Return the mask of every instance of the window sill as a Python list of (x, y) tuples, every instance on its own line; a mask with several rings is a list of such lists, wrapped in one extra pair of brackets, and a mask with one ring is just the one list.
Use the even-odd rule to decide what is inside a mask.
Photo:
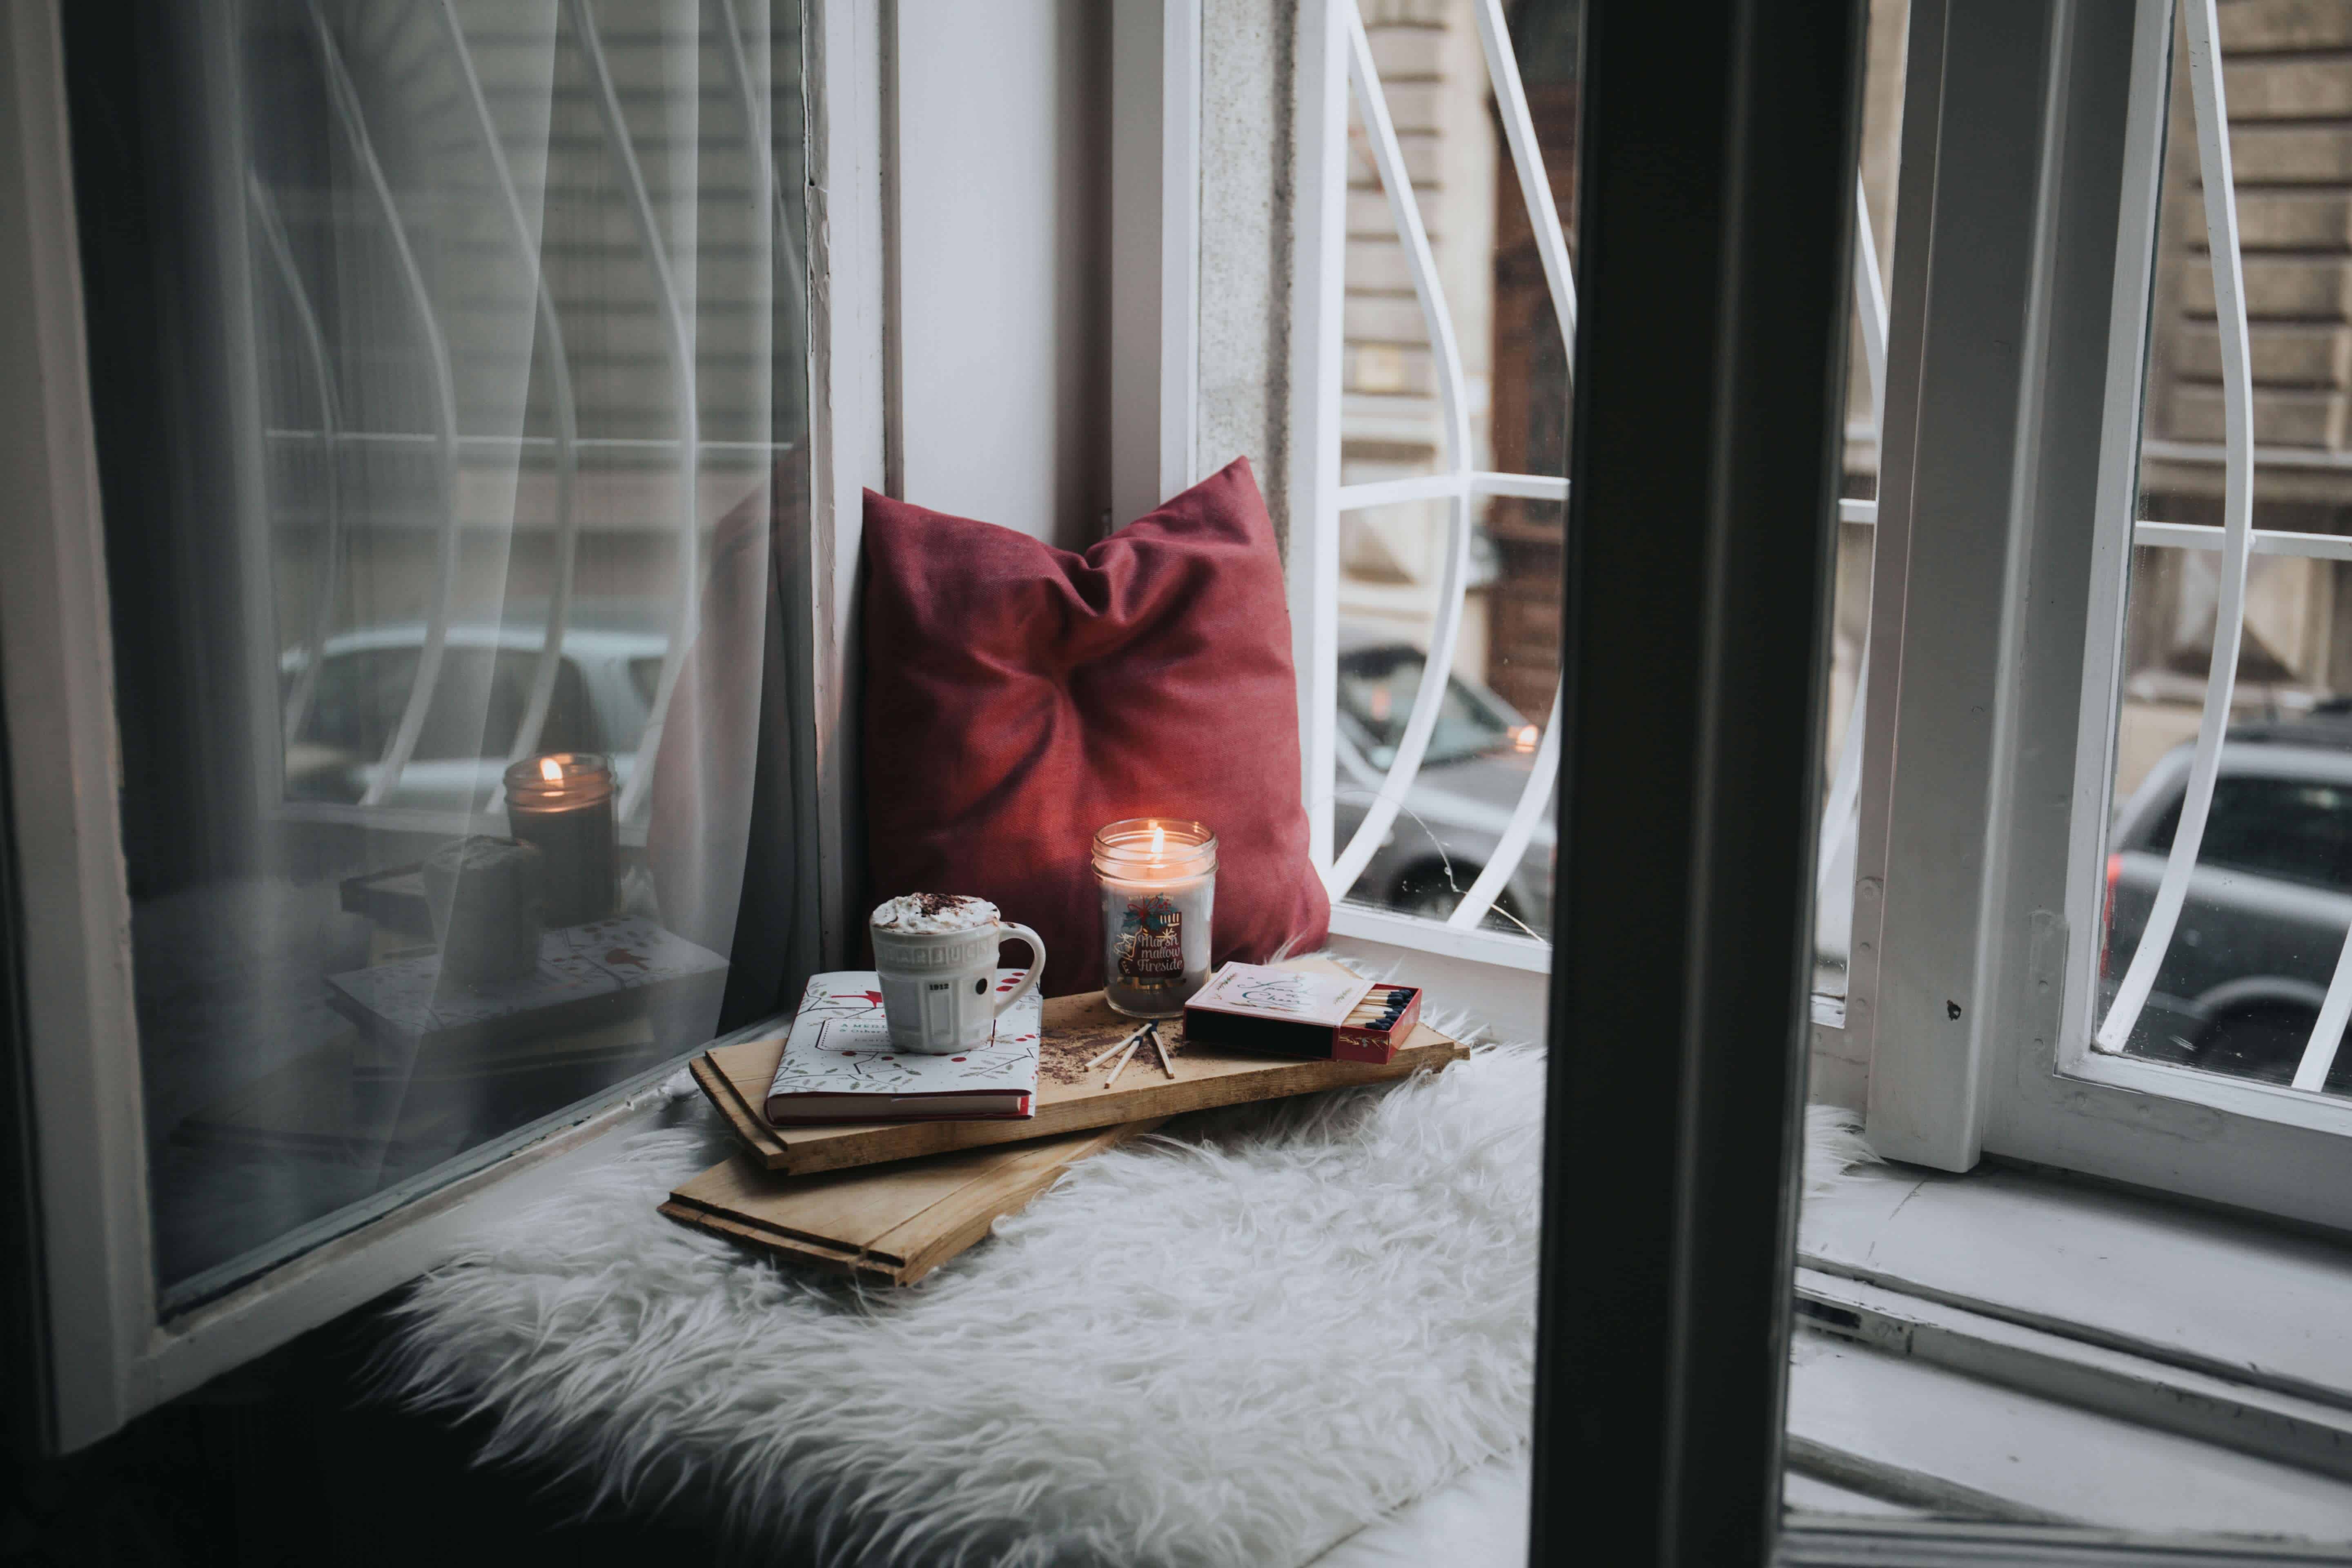
[(1483, 928), (1457, 929), (1433, 920), (1341, 901), (1332, 908), (1329, 927), (1332, 935), (1378, 942), (1403, 949), (1548, 976), (1551, 966), (1551, 944), (1534, 938)]
[(302, 1332), (391, 1290), (445, 1261), (483, 1222), (557, 1191), (580, 1171), (610, 1155), (609, 1135), (637, 1127), (669, 1098), (662, 1083), (680, 1067), (673, 1062), (638, 1086), (623, 1086), (604, 1101), (583, 1106), (462, 1176), (268, 1269), (249, 1282), (153, 1330), (140, 1376), (151, 1383), (134, 1406), (141, 1409), (177, 1396)]
[(1791, 1467), (1876, 1496), (1948, 1513), (2134, 1529), (2352, 1541), (2352, 1336), (2339, 1331), (2342, 1302), (2352, 1298), (2352, 1251), (2339, 1242), (2033, 1171), (1994, 1167), (1959, 1176), (1906, 1169), (1863, 1170), (1805, 1211), (1798, 1258), (1799, 1348), (1791, 1399)]

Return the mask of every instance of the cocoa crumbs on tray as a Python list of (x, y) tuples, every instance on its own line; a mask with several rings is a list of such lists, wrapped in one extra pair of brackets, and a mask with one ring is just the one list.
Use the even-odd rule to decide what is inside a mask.
[[(1039, 1061), (1039, 1082), (1067, 1086), (1101, 1081), (1109, 1070), (1107, 1063), (1089, 1069), (1085, 1064), (1107, 1044), (1133, 1026), (1123, 1023), (1118, 1030), (1091, 1030), (1084, 1034), (1044, 1040)], [(1139, 1061), (1151, 1068), (1151, 1079), (1164, 1081), (1147, 1038), (1139, 1047)], [(1161, 1037), (1172, 1059), (1178, 1053), (1183, 1039), (1180, 1032), (1163, 1027)]]
[(1039, 1080), (1063, 1085), (1079, 1084), (1099, 1075), (1089, 1071), (1085, 1065), (1092, 1052), (1084, 1039), (1073, 1040), (1049, 1040), (1044, 1043), (1039, 1064)]

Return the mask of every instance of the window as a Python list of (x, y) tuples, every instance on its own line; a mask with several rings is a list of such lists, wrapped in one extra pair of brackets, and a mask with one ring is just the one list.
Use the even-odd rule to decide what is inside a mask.
[[(26, 906), (45, 911), (26, 970), (41, 1142), (46, 1258), (58, 1440), (70, 1446), (400, 1279), (439, 1215), (584, 1136), (725, 1026), (772, 1012), (786, 969), (811, 967), (842, 858), (791, 842), (815, 816), (812, 729), (838, 722), (842, 594), (812, 514), (878, 474), (875, 416), (833, 421), (842, 382), (878, 383), (877, 128), (866, 74), (827, 83), (794, 0), (568, 0), (520, 13), (463, 0), (388, 10), (335, 0), (212, 0), (143, 8), (137, 28), (70, 7), (28, 6), (7, 25), (31, 125), (57, 135), (10, 146), (11, 211), (39, 340), (7, 373), (40, 388), (39, 449), (95, 464), (40, 469), (12, 538), (5, 615), (12, 802)], [(507, 798), (509, 770), (578, 765), (566, 781), (611, 826), (566, 843)], [(806, 192), (832, 166), (837, 233), (811, 256)], [(520, 937), (467, 968), (442, 935), (466, 921)], [(870, 21), (832, 16), (834, 58), (878, 58)], [(454, 839), (511, 837), (526, 846), (444, 876)], [(809, 278), (855, 258), (813, 322)], [(811, 333), (830, 334), (836, 360), (813, 370)]]
[[(2352, 1122), (2334, 1060), (2352, 1000), (2341, 762), (2332, 623), (2336, 476), (2333, 374), (2313, 360), (2342, 330), (2314, 292), (2342, 264), (2298, 226), (2326, 207), (2339, 175), (2304, 154), (2336, 136), (2344, 58), (2328, 38), (2259, 7), (2147, 0), (2130, 7), (2083, 8), (2032, 70), (2060, 73), (2030, 108), (1991, 48), (1942, 37), (1939, 98), (1905, 133), (1903, 238), (1895, 252), (1887, 461), (1870, 635), (1897, 655), (1869, 676), (1849, 1037), (1864, 1047), (1871, 1138), (1885, 1153), (1960, 1171), (1989, 1151), (2338, 1226), (2352, 1220)], [(1924, 258), (1943, 249), (1973, 258), (1925, 292)]]
[[(757, 652), (760, 637), (700, 624), (713, 538), (803, 435), (797, 19), (763, 7), (749, 33), (733, 5), (571, 5), (525, 31), (456, 5), (384, 16), (314, 0), (261, 0), (208, 14), (205, 30), (231, 43), (218, 79), (187, 86), (244, 110), (176, 177), (226, 196), (224, 222), (192, 219), (184, 243), (228, 256), (220, 289), (191, 305), (232, 322), (211, 407), (159, 405), (140, 437), (237, 464), (213, 507), (144, 506), (110, 485), (106, 522), (119, 584), (113, 668), (130, 715), (170, 715), (180, 743), (127, 772), (124, 798), (157, 1276), (166, 1314), (189, 1308), (359, 1219), (375, 1194), (444, 1181), (503, 1138), (674, 1058), (717, 1030), (732, 910), (707, 908), (648, 851), (665, 764), (723, 801), (751, 789), (663, 736), (689, 649), (709, 661)], [(604, 757), (618, 871), (499, 973), (453, 975), (435, 942), (469, 902), (529, 923), (531, 891), (470, 872), (441, 889), (434, 858), (454, 837), (514, 834), (549, 889), (580, 851), (504, 808), (509, 764), (579, 752)], [(565, 1014), (571, 948), (611, 957), (604, 1012), (587, 1023)], [(706, 826), (708, 854), (742, 856), (740, 816)], [(99, 332), (100, 397), (127, 404), (104, 334)], [(124, 724), (127, 753), (155, 746), (155, 726)], [(127, 430), (100, 431), (110, 480)]]
[(1572, 216), (1579, 5), (1532, 0), (1509, 19), (1491, 0), (1402, 7), (1368, 17), (1342, 0), (1321, 17), (1320, 109), (1304, 115), (1326, 227), (1306, 271), (1319, 294), (1300, 353), (1318, 368), (1292, 417), (1313, 467), (1311, 516), (1294, 519), (1291, 552), (1301, 656), (1307, 798), (1339, 932), (1377, 937), (1435, 926), (1448, 950), (1541, 969), (1551, 895), (1552, 830), (1545, 810), (1557, 762), (1559, 591), (1564, 523), (1568, 343), (1574, 328), (1574, 289), (1561, 211)]
[[(1554, 876), (1549, 786), (1555, 766), (1566, 496), (1579, 47), (1584, 9), (1579, 0), (1445, 0), (1371, 9), (1338, 0), (1326, 7), (1321, 109), (1305, 115), (1325, 226), (1302, 285), (1319, 290), (1306, 326), (1295, 427), (1311, 456), (1311, 478), (1291, 544), (1310, 808), (1338, 932), (1535, 969), (1545, 966)], [(1831, 753), (1833, 783), (1825, 800), (1818, 991), (1843, 993), (1861, 731), (1846, 724), (1863, 663), (1885, 310), (1874, 245), (1856, 256), (1857, 335), (1851, 389)], [(1898, 47), (1872, 80), (1878, 142), (1891, 155), (1899, 61)], [(1865, 180), (1885, 186), (1893, 158), (1865, 153)]]

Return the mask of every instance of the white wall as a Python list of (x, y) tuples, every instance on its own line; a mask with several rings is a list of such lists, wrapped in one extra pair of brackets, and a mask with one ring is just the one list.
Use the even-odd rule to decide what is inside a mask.
[(1201, 0), (1112, 0), (1110, 185), (1110, 500), (1113, 526), (1122, 526), (1193, 483), (1198, 434), (1199, 68), (1202, 47)]
[(1108, 9), (1085, 0), (898, 0), (895, 70), (898, 412), (904, 498), (922, 506), (999, 523), (1076, 549), (1097, 538), (1108, 502), (1108, 202), (1109, 108)]

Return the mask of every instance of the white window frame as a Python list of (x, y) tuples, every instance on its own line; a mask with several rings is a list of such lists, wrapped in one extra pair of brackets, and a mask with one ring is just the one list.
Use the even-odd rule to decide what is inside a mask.
[[(1311, 852), (1330, 900), (1333, 934), (1535, 973), (1549, 973), (1549, 941), (1482, 927), (1550, 805), (1558, 771), (1560, 696), (1557, 688), (1530, 774), (1493, 855), (1449, 917), (1441, 921), (1346, 901), (1417, 776), (1453, 661), (1466, 593), (1468, 540), (1476, 500), (1499, 495), (1566, 502), (1566, 478), (1477, 470), (1471, 466), (1467, 387), (1438, 271), (1392, 127), (1357, 0), (1304, 0), (1301, 29), (1298, 246), (1293, 310), (1293, 476), (1288, 565)], [(1448, 500), (1451, 544), (1425, 671), (1404, 736), (1370, 810), (1348, 847), (1336, 845), (1338, 594), (1340, 515), (1401, 500)], [(1347, 486), (1339, 479), (1349, 103), (1360, 113), (1430, 334), (1446, 428), (1444, 472)], [(1481, 50), (1521, 198), (1526, 203), (1568, 361), (1572, 364), (1578, 298), (1571, 262), (1498, 0), (1475, 0)], [(1863, 241), (1855, 247), (1853, 291), (1873, 395), (1874, 437), (1885, 405), (1886, 309), (1859, 178)], [(1861, 765), (1859, 706), (1835, 763), (1823, 821), (1821, 858), (1823, 890), (1851, 859)], [(1870, 522), (1874, 503), (1844, 501), (1843, 520)], [(1824, 998), (1832, 1028), (1841, 1007)]]
[[(2312, 1094), (2110, 1054), (2093, 1047), (2101, 900), (2126, 569), (2132, 542), (2210, 543), (2136, 521), (2140, 411), (2173, 0), (2074, 0), (2003, 26), (1946, 4), (1914, 9), (1887, 412), (1872, 617), (1873, 644), (1895, 652), (1870, 670), (1848, 1035), (1867, 1052), (1867, 1135), (1884, 1154), (1947, 1170), (1966, 1170), (1990, 1152), (2331, 1226), (2352, 1226), (2352, 1107)], [(2231, 381), (2233, 458), (2225, 575), (2243, 571), (2250, 433), (2242, 362)], [(2183, 0), (2195, 29), (2212, 26), (2211, 0)], [(1934, 268), (1938, 252), (1969, 255), (1968, 267)], [(2210, 124), (2227, 123), (2208, 72)], [(2235, 289), (2221, 278), (2226, 342)], [(2218, 237), (2214, 256), (2234, 268), (2235, 244)]]
[[(40, 0), (0, 12), (0, 207), (26, 220), (0, 226), (0, 486), (18, 500), (0, 513), (0, 684), (5, 701), (7, 781), (24, 921), (25, 1031), (39, 1192), (34, 1194), (51, 1396), (43, 1435), (63, 1450), (92, 1442), (136, 1415), (403, 1281), (443, 1254), (460, 1220), (481, 1204), (516, 1202), (557, 1158), (632, 1118), (667, 1067), (471, 1152), (462, 1173), (391, 1191), (324, 1224), (310, 1247), (176, 1319), (163, 1321), (152, 1271), (138, 1034), (131, 999), (131, 909), (119, 821), (111, 648), (58, 4)], [(855, 834), (851, 638), (863, 491), (884, 476), (882, 6), (874, 0), (809, 0), (803, 24), (809, 121), (809, 359), (814, 527), (790, 580), (807, 585), (808, 602), (788, 606), (814, 675), (807, 767), (817, 812), (819, 951), (844, 954), (856, 921), (846, 847)]]

